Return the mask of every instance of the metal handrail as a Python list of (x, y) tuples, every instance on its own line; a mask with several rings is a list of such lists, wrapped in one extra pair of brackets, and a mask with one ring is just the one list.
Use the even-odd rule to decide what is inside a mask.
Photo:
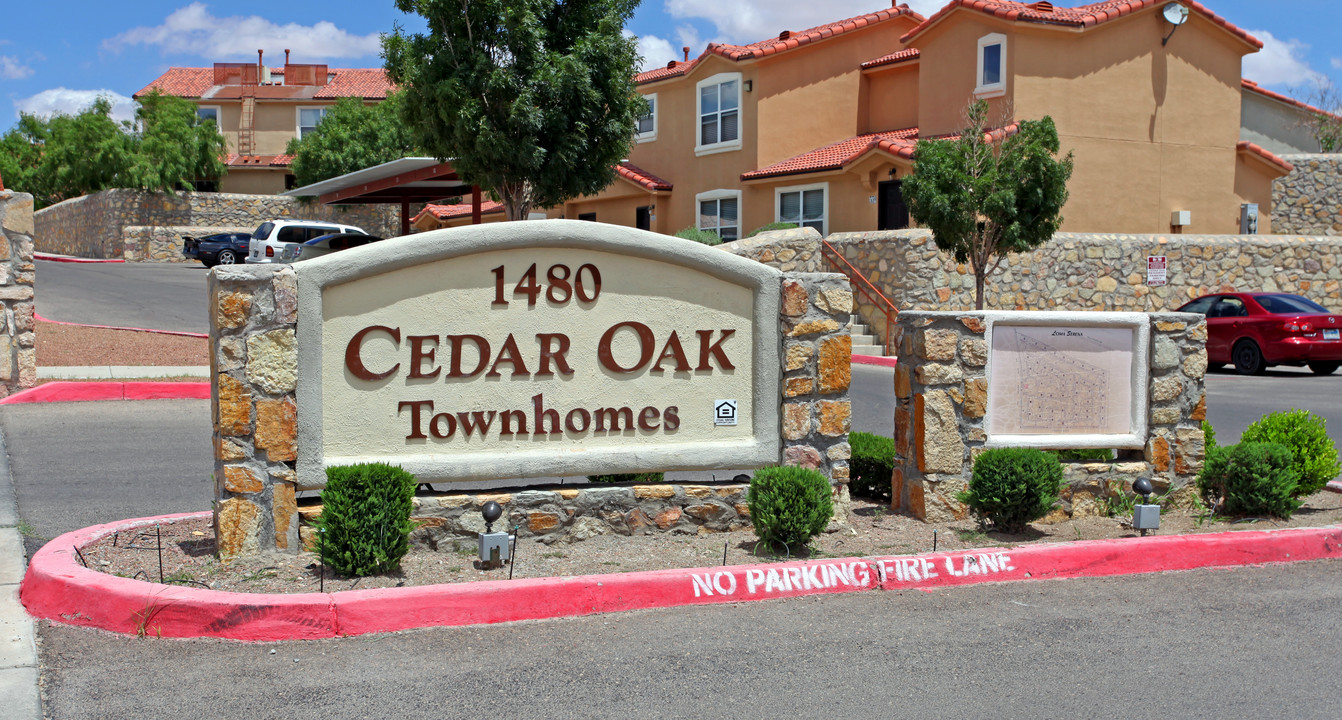
[(821, 240), (821, 252), (830, 264), (847, 277), (854, 288), (882, 313), (886, 317), (885, 339), (884, 338), (886, 356), (893, 356), (891, 342), (895, 318), (899, 312), (898, 308), (862, 273), (850, 263), (826, 240)]

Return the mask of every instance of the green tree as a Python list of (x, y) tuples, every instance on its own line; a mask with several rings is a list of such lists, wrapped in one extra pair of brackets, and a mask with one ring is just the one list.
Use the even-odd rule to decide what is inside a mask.
[(112, 187), (120, 187), (127, 183), (135, 139), (111, 116), (112, 104), (106, 97), (99, 97), (90, 107), (75, 115), (55, 114), (49, 120), (49, 135), (41, 150), (39, 163), (35, 171), (38, 176), (37, 184), (45, 189), (48, 202), (53, 203)]
[(0, 138), (0, 175), (7, 188), (32, 194), (39, 209), (49, 204), (48, 190), (41, 182), (37, 170), (41, 160), (42, 149), (50, 137), (50, 124), (44, 119), (36, 115), (21, 114), (19, 122)]
[(916, 147), (914, 174), (904, 181), (902, 188), (914, 220), (932, 231), (936, 247), (953, 254), (957, 262), (968, 262), (975, 273), (976, 309), (983, 309), (985, 280), (1010, 252), (1026, 252), (1047, 242), (1062, 223), (1060, 212), (1068, 196), (1066, 184), (1073, 170), (1072, 154), (1056, 160), (1060, 145), (1054, 124), (1049, 115), (1038, 121), (1020, 121), (1018, 133), (988, 132), (988, 104), (980, 99), (967, 109), (967, 124), (957, 139), (919, 141)]
[(531, 207), (555, 206), (575, 196), (599, 192), (614, 180), (614, 165), (628, 155), (638, 115), (646, 111), (646, 103), (635, 91), (633, 81), (638, 59), (635, 40), (622, 33), (639, 0), (396, 0), (399, 10), (425, 17), (429, 33), (404, 35), (399, 27), (382, 42), (387, 74), (404, 92), (403, 118), (413, 129), (420, 149), (452, 164), (464, 180), (492, 190), (503, 202), (510, 220), (525, 219)]
[(328, 111), (316, 128), (303, 137), (290, 140), (286, 152), (295, 156), (292, 167), (298, 184), (304, 186), (414, 154), (415, 150), (411, 131), (399, 118), (403, 95), (394, 92), (379, 104), (368, 106), (356, 98), (344, 98)]
[(139, 131), (126, 180), (122, 187), (169, 191), (188, 186), (195, 181), (216, 180), (228, 171), (222, 159), (227, 150), (225, 140), (212, 119), (203, 119), (198, 116), (195, 104), (183, 98), (161, 94), (155, 90), (139, 100), (136, 116)]

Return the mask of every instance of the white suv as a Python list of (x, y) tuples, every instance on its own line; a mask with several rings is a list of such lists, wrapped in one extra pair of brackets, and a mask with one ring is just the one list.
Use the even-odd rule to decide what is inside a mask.
[(246, 262), (250, 264), (260, 264), (282, 262), (281, 256), (286, 245), (292, 243), (300, 244), (319, 236), (336, 233), (349, 233), (368, 234), (362, 228), (321, 221), (293, 220), (274, 220), (262, 223), (253, 233), (249, 242), (249, 252)]

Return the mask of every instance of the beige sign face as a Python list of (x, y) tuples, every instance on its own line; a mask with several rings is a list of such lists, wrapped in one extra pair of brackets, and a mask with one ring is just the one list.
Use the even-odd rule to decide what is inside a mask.
[[(708, 467), (736, 467), (760, 449), (757, 435), (777, 435), (776, 424), (759, 428), (760, 400), (757, 396), (756, 288), (678, 263), (582, 247), (529, 247), (481, 251), (326, 285), (320, 301), (320, 452), (324, 466), (377, 459), (403, 465), (426, 481)], [(762, 400), (776, 414), (775, 395)]]

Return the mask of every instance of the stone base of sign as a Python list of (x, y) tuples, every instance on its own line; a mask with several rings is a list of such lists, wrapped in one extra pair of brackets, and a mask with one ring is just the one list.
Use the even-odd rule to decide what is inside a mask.
[(0, 190), (0, 399), (36, 384), (36, 363), (34, 313), (35, 288), (33, 199), (31, 195), (10, 190)]
[(782, 285), (783, 351), (782, 412), (783, 464), (809, 467), (821, 471), (836, 484), (836, 494), (849, 482), (851, 406), (850, 400), (853, 296), (848, 279), (840, 274), (784, 273)]
[[(982, 312), (907, 312), (900, 314), (896, 326), (900, 360), (894, 376), (896, 465), (892, 479), (892, 508), (935, 523), (966, 518), (969, 510), (955, 497), (968, 487), (974, 460), (985, 450), (988, 440), (985, 423), (989, 390), (987, 328)], [(1206, 418), (1206, 324), (1201, 316), (1182, 313), (1153, 313), (1149, 315), (1150, 348), (1147, 393), (1148, 418), (1144, 449), (1120, 450), (1113, 462), (1064, 463), (1066, 485), (1060, 506), (1052, 518), (1105, 514), (1105, 498), (1131, 491), (1131, 482), (1138, 477), (1149, 477), (1159, 493), (1173, 492), (1176, 499), (1189, 493), (1204, 456), (1204, 437), (1200, 422)]]

